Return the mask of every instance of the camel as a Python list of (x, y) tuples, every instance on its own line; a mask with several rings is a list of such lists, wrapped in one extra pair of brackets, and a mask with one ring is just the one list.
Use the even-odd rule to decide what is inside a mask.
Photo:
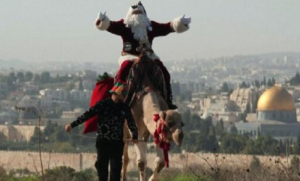
[[(140, 58), (136, 60), (132, 68), (131, 73), (130, 90), (135, 90), (130, 103), (132, 114), (138, 129), (138, 139), (143, 140), (134, 145), (137, 156), (136, 162), (139, 170), (139, 181), (146, 181), (145, 171), (147, 164), (146, 156), (147, 154), (147, 141), (150, 136), (153, 135), (157, 127), (157, 123), (153, 119), (154, 115), (158, 114), (165, 126), (164, 131), (166, 132), (165, 141), (169, 143), (174, 142), (177, 146), (181, 146), (183, 138), (183, 133), (182, 128), (184, 125), (182, 121), (181, 116), (177, 111), (168, 109), (168, 106), (162, 94), (165, 90), (163, 88), (159, 88), (159, 82), (157, 78), (163, 79), (162, 73), (157, 65), (144, 53)], [(149, 181), (158, 181), (160, 172), (165, 166), (163, 151), (157, 144), (156, 149), (155, 167), (153, 171), (153, 175), (149, 178)], [(123, 181), (126, 181), (126, 174), (129, 161), (128, 152), (128, 142), (125, 142), (123, 156), (123, 170), (122, 175)], [(124, 139), (130, 139), (130, 134), (125, 125), (124, 130)], [(164, 84), (160, 84), (160, 86)]]

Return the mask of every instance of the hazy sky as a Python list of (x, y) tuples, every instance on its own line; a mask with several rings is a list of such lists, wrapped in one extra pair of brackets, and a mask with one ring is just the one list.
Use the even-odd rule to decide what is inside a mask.
[[(300, 0), (294, 0), (144, 0), (143, 3), (150, 19), (160, 22), (167, 22), (183, 14), (192, 18), (191, 29), (183, 34), (173, 33), (165, 37), (160, 37), (154, 40), (153, 48), (163, 61), (213, 57), (289, 51), (300, 51)], [(134, 0), (0, 0), (0, 60), (19, 59), (26, 61), (96, 61), (117, 62), (122, 47), (121, 38), (95, 28), (94, 21), (99, 11), (105, 12), (111, 20), (118, 20), (125, 17), (130, 5), (138, 1)]]

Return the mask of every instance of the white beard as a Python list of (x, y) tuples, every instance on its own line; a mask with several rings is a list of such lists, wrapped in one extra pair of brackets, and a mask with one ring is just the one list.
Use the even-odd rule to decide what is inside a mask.
[(148, 40), (147, 31), (149, 27), (150, 29), (150, 24), (151, 24), (149, 19), (148, 18), (148, 17), (143, 14), (134, 14), (128, 13), (125, 20), (124, 21), (124, 25), (125, 23), (126, 27), (130, 27), (133, 34), (134, 34), (134, 38), (137, 40)]

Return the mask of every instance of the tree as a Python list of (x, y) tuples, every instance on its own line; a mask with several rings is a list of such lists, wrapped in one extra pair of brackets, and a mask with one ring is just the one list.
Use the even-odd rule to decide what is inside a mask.
[(189, 130), (191, 127), (190, 121), (191, 117), (191, 112), (188, 110), (187, 110), (183, 112), (182, 115), (182, 119), (185, 125), (183, 128), (186, 130)]
[(9, 74), (9, 78), (14, 81), (16, 80), (16, 76), (14, 72), (10, 72)]
[(265, 87), (267, 86), (266, 79), (265, 75), (263, 78), (263, 82), (262, 82)]
[(248, 103), (247, 103), (245, 111), (244, 109), (244, 114), (246, 114), (246, 115), (251, 112), (250, 104)]
[(224, 82), (221, 87), (220, 90), (220, 92), (229, 92), (229, 88), (227, 83), (225, 82)]
[(24, 73), (22, 72), (17, 72), (17, 73), (16, 77), (19, 82), (23, 82), (25, 79)]
[(49, 137), (52, 136), (50, 135), (54, 133), (56, 128), (55, 123), (54, 125), (50, 119), (47, 123), (47, 124), (43, 132), (43, 134), (45, 137)]
[(79, 90), (84, 90), (82, 79), (80, 79), (79, 82)]
[(58, 127), (53, 135), (52, 134), (50, 139), (55, 142), (68, 142), (69, 140), (69, 134), (66, 133), (63, 128), (59, 127)]
[(271, 79), (268, 79), (267, 85), (268, 87), (272, 87), (274, 85)]
[(48, 71), (45, 71), (41, 73), (40, 77), (42, 82), (45, 83), (49, 83), (50, 81), (50, 77), (51, 79), (50, 74)]
[(16, 81), (16, 77), (14, 72), (11, 72), (9, 75), (9, 76), (2, 78), (5, 79), (1, 81), (8, 83), (6, 84), (9, 86), (13, 86), (15, 81)]
[(222, 118), (220, 120), (220, 125), (223, 132), (224, 129), (224, 122)]
[(278, 155), (277, 146), (278, 148), (278, 141), (273, 138), (269, 135), (265, 136), (257, 136), (259, 137), (255, 140), (254, 145), (254, 146), (261, 151), (258, 151), (262, 154)]
[(190, 123), (193, 129), (197, 129), (200, 128), (201, 124), (201, 118), (196, 114), (192, 114), (190, 119), (191, 119)]
[(38, 143), (39, 139), (40, 129), (37, 127), (35, 127), (33, 136), (31, 137), (30, 142), (31, 143), (35, 144)]
[(210, 129), (210, 128), (212, 125), (212, 117), (209, 117), (205, 118), (205, 119), (201, 121), (200, 130), (200, 135), (205, 136), (203, 137), (207, 137), (209, 133)]
[(256, 146), (255, 148), (255, 143), (251, 138), (247, 138), (246, 143), (242, 151), (242, 153), (247, 154), (256, 154), (254, 155), (262, 154), (262, 152), (260, 148), (259, 150)]
[(295, 144), (294, 143), (293, 152), (295, 154), (300, 154), (300, 133), (297, 138), (297, 140)]
[(300, 83), (300, 75), (298, 71), (295, 76), (295, 79), (297, 83)]
[(219, 119), (221, 120), (217, 122), (215, 127), (216, 131), (216, 133), (219, 137), (220, 136), (223, 134), (224, 128), (224, 124), (222, 119)]
[(278, 148), (278, 152), (279, 154), (283, 152), (285, 149), (282, 141), (280, 138), (279, 142), (279, 146), (276, 148)]
[(228, 94), (227, 92), (227, 96), (230, 96), (233, 92), (234, 90), (233, 89), (229, 89)]
[(25, 74), (25, 81), (31, 81), (33, 78), (33, 73), (29, 71), (28, 70)]
[(222, 152), (227, 153), (240, 153), (244, 148), (246, 143), (247, 137), (239, 135), (231, 134), (224, 134), (221, 138), (221, 144), (220, 148)]
[[(207, 138), (205, 136), (201, 135), (198, 134), (196, 137), (194, 135), (193, 137), (197, 138), (193, 140), (192, 138), (193, 141), (190, 142), (190, 145), (195, 145), (191, 148), (192, 149), (190, 150), (195, 152), (207, 150), (206, 148)], [(209, 151), (211, 151), (210, 149)]]
[(41, 79), (39, 74), (34, 74), (33, 77), (32, 81), (35, 83), (40, 83)]
[(247, 113), (246, 115), (246, 113), (242, 113), (241, 115), (240, 113), (240, 119), (245, 122), (246, 122)]
[(260, 86), (260, 82), (257, 80), (255, 80), (254, 83), (255, 87), (259, 88)]
[(15, 125), (19, 124), (19, 120), (16, 118), (12, 120), (12, 124)]
[(214, 126), (211, 125), (209, 129), (209, 133), (207, 137), (206, 146), (206, 150), (211, 151), (215, 151), (219, 149), (218, 140), (217, 142), (215, 130)]
[(297, 72), (294, 77), (292, 77), (289, 81), (290, 84), (293, 85), (300, 85), (300, 76), (299, 72)]
[(274, 77), (273, 76), (271, 81), (274, 86), (276, 82), (276, 81)]
[(240, 88), (247, 88), (248, 86), (244, 81), (240, 84)]

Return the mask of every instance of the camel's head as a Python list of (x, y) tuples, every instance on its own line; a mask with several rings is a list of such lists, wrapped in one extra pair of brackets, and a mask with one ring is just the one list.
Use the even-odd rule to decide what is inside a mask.
[(184, 136), (182, 128), (184, 125), (182, 121), (181, 114), (176, 111), (172, 110), (169, 110), (161, 112), (161, 118), (165, 121), (165, 125), (167, 133), (167, 138), (169, 142), (174, 141), (177, 146), (181, 146), (183, 139)]

